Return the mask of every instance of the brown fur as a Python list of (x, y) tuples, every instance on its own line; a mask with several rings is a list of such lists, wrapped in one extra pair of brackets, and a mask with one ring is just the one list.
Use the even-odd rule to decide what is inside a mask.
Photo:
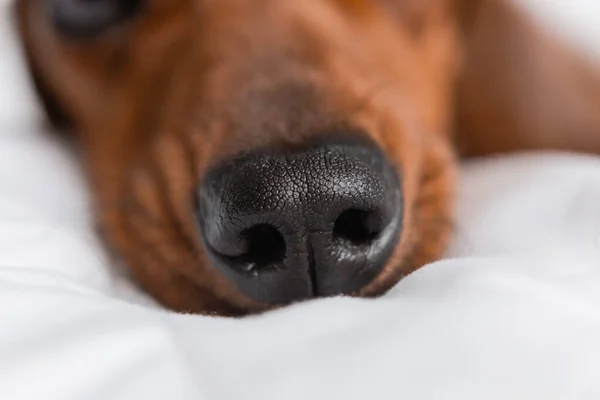
[(238, 293), (234, 286), (210, 267), (197, 234), (191, 199), (205, 169), (232, 154), (259, 146), (285, 146), (306, 141), (315, 132), (342, 125), (360, 126), (402, 172), (405, 206), (404, 229), (391, 260), (378, 277), (356, 295), (375, 296), (384, 293), (402, 277), (442, 255), (452, 231), (452, 203), (458, 155), (470, 156), (522, 149), (547, 148), (600, 152), (600, 79), (588, 64), (539, 30), (510, 0), (222, 0), (212, 1), (150, 0), (142, 16), (90, 43), (68, 42), (52, 31), (38, 0), (17, 0), (17, 14), (25, 48), (40, 89), (76, 129), (97, 204), (98, 217), (108, 243), (117, 251), (142, 287), (168, 307), (178, 311), (238, 315), (266, 309)]

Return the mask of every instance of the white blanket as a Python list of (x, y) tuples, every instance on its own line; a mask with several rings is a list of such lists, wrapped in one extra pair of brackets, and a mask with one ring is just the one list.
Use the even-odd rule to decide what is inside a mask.
[(401, 282), (386, 297), (376, 300), (338, 299), (318, 300), (242, 321), (173, 314), (156, 307), (109, 264), (94, 233), (84, 181), (65, 149), (42, 132), (38, 110), (0, 0), (0, 400), (130, 399), (212, 399), (345, 399), (540, 400), (600, 399), (600, 159), (564, 154), (522, 155), (473, 163), (463, 168), (457, 235), (446, 260), (426, 267)]

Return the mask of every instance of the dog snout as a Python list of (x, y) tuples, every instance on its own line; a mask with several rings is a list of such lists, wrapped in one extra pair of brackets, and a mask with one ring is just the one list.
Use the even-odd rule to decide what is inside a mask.
[(354, 293), (370, 282), (381, 272), (391, 255), (399, 237), (402, 223), (402, 196), (399, 176), (376, 145), (358, 140), (330, 140), (295, 149), (255, 151), (223, 162), (208, 172), (199, 190), (199, 219), (203, 241), (213, 266), (235, 284), (239, 291), (253, 300), (268, 304), (283, 304), (304, 299)]

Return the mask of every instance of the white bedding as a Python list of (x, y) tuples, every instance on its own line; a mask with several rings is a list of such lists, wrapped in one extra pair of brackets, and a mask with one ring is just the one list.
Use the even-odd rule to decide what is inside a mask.
[(376, 300), (334, 299), (315, 301), (245, 320), (228, 320), (168, 313), (155, 306), (110, 265), (93, 231), (84, 183), (65, 149), (41, 132), (39, 111), (36, 107), (0, 1), (0, 399), (136, 399), (258, 399), (422, 399), (463, 400), (600, 399), (600, 159), (564, 154), (522, 155), (478, 162), (464, 167), (461, 186), (459, 220), (456, 239), (445, 261), (430, 265), (404, 280), (384, 298)]

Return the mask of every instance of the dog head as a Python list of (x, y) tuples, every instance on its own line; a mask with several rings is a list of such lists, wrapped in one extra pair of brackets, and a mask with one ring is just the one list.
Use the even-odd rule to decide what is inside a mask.
[(450, 231), (454, 162), (448, 136), (453, 81), (458, 67), (456, 28), (449, 0), (301, 0), (20, 0), (17, 4), (18, 21), (33, 75), (50, 113), (73, 128), (89, 174), (102, 231), (142, 287), (167, 306), (178, 311), (240, 315), (315, 297), (342, 295), (375, 296), (385, 292), (402, 277), (441, 255)]

